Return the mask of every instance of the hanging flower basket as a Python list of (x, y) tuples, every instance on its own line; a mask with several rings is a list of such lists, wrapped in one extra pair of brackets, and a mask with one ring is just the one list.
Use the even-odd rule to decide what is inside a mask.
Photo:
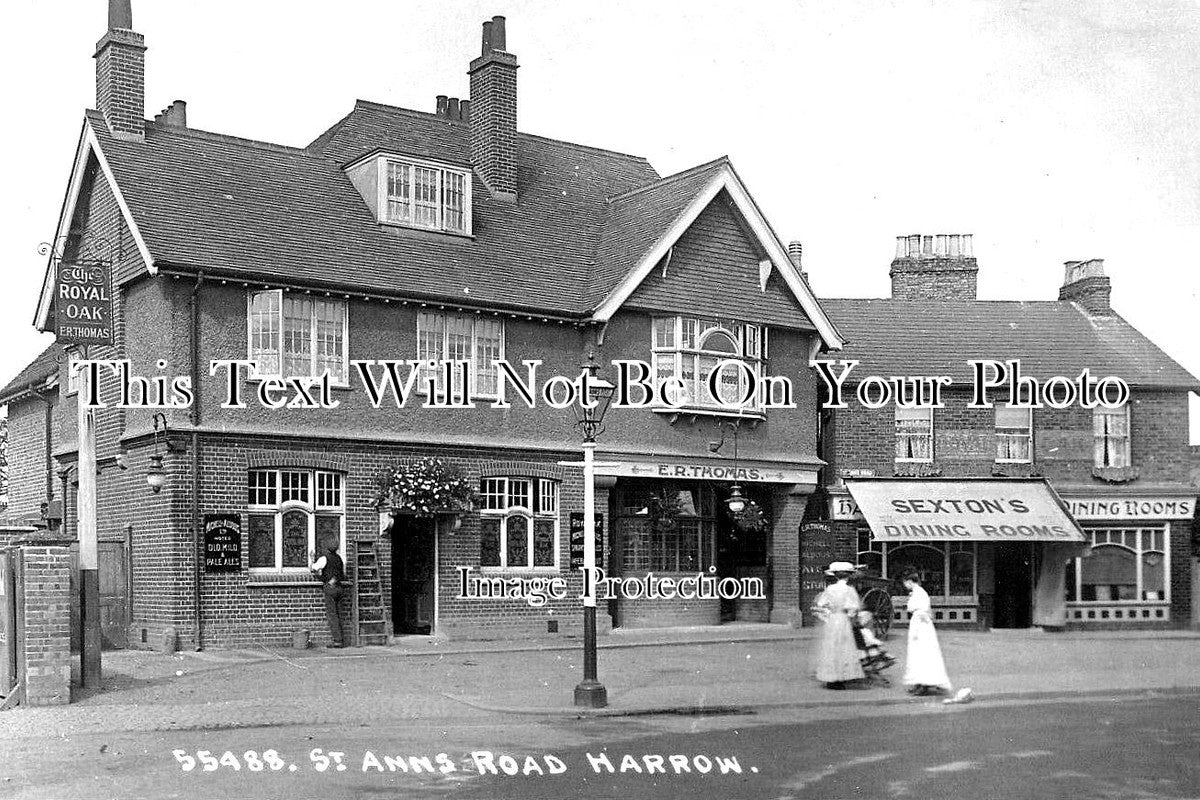
[(394, 513), (407, 513), (422, 517), (432, 517), (438, 514), (459, 514), (473, 510), (477, 502), (477, 491), (457, 467), (436, 458), (423, 458), (416, 461), (401, 463), (383, 472), (377, 479), (376, 508), (388, 509)]
[(767, 530), (769, 524), (765, 513), (760, 505), (753, 500), (747, 500), (744, 508), (739, 512), (727, 511), (731, 520), (739, 531), (750, 533), (761, 533)]

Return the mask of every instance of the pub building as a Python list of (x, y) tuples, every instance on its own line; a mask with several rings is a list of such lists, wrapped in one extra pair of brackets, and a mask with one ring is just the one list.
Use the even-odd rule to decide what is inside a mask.
[[(815, 353), (840, 348), (843, 339), (813, 297), (793, 252), (779, 241), (726, 157), (663, 178), (641, 157), (538, 136), (517, 130), (517, 56), (507, 50), (505, 18), (484, 22), (481, 52), (468, 62), (469, 100), (439, 95), (430, 113), (363, 100), (305, 147), (291, 147), (192, 129), (182, 100), (144, 119), (144, 36), (134, 31), (130, 3), (111, 0), (109, 27), (96, 48), (97, 109), (85, 112), (59, 231), (63, 263), (76, 258), (75, 243), (88, 236), (111, 243), (112, 346), (57, 348), (48, 442), (57, 469), (77, 459), (75, 359), (128, 359), (136, 377), (188, 376), (196, 402), (180, 408), (115, 408), (119, 378), (101, 369), (97, 433), (99, 527), (102, 585), (114, 587), (103, 633), (109, 645), (152, 646), (176, 635), (181, 646), (201, 648), (289, 643), (300, 628), (326, 637), (321, 587), (310, 573), (311, 553), (332, 538), (347, 563), (353, 590), (344, 610), (354, 644), (384, 643), (394, 634), (511, 637), (573, 634), (581, 627), (582, 442), (571, 410), (521, 403), (494, 363), (538, 359), (537, 386), (554, 376), (576, 377), (592, 353), (601, 375), (612, 380), (614, 358), (646, 361), (655, 379), (676, 378), (670, 399), (658, 395), (648, 408), (610, 408), (596, 442), (600, 564), (610, 575), (758, 579), (762, 597), (615, 600), (599, 628), (796, 620), (800, 609), (799, 526), (817, 481)], [(474, 367), (467, 379), (425, 372), (402, 408), (387, 391), (376, 408), (353, 361), (387, 359), (464, 360)], [(736, 362), (716, 390), (727, 397), (761, 376), (789, 376), (796, 407), (767, 409), (757, 400), (736, 413), (712, 396), (704, 379), (722, 359)], [(536, 607), (524, 598), (461, 597), (462, 567), (474, 578), (563, 578), (568, 596)], [(32, 495), (67, 490), (68, 518), (76, 505), (71, 482), (57, 483), (33, 446), (18, 448), (28, 467), (13, 470)], [(56, 261), (51, 262), (36, 312), (40, 329), (56, 328)], [(295, 386), (278, 379), (325, 376), (325, 407), (305, 408)], [(420, 407), (428, 395), (473, 400), (445, 410)], [(122, 581), (104, 577), (105, 562), (125, 570)], [(257, 372), (227, 362), (237, 360), (255, 361)], [(227, 401), (232, 384), (243, 406)], [(383, 364), (367, 370), (383, 381)]]
[[(821, 302), (851, 344), (836, 357), (861, 361), (846, 378), (846, 394), (851, 397), (865, 376), (950, 376), (941, 408), (867, 408), (855, 401), (822, 412), (823, 513), (804, 539), (805, 601), (821, 586), (819, 565), (831, 555), (854, 560), (894, 579), (906, 567), (916, 567), (933, 601), (936, 622), (990, 628), (1187, 627), (1198, 622), (1195, 529), (1200, 449), (1188, 444), (1188, 397), (1200, 382), (1119, 316), (1110, 304), (1111, 285), (1100, 260), (1068, 262), (1057, 301), (983, 301), (976, 298), (977, 265), (969, 235), (900, 236), (891, 268), (892, 296), (886, 299), (834, 299)], [(1121, 407), (1011, 408), (1005, 389), (992, 408), (971, 408), (972, 359), (1020, 360), (1020, 374), (1044, 383), (1056, 375), (1073, 381), (1085, 367), (1096, 380), (1112, 374), (1128, 383), (1132, 396)], [(904, 623), (903, 598), (894, 598), (896, 622)]]

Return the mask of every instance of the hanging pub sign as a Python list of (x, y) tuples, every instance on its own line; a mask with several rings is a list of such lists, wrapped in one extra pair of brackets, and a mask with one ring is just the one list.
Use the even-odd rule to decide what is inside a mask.
[(241, 571), (241, 552), (242, 548), (241, 523), (240, 515), (221, 513), (204, 515), (204, 567), (206, 573), (236, 573)]
[[(585, 543), (584, 524), (584, 512), (571, 512), (569, 521), (570, 543), (570, 569), (574, 570), (584, 566)], [(602, 566), (603, 561), (602, 555), (603, 547), (603, 513), (595, 513), (595, 565)]]
[(111, 262), (104, 260), (80, 260), (75, 262), (59, 261), (56, 266), (55, 331), (59, 344), (90, 344), (111, 345), (113, 341), (112, 305), (110, 290), (111, 282)]

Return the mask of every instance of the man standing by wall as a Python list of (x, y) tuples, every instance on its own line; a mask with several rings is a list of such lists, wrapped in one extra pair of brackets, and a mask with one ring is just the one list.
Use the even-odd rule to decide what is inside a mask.
[(331, 643), (326, 647), (343, 649), (346, 645), (339, 612), (339, 601), (345, 592), (346, 580), (344, 563), (337, 551), (338, 541), (330, 539), (324, 542), (325, 553), (314, 561), (312, 568), (314, 572), (318, 573), (322, 582), (328, 623), (331, 635)]

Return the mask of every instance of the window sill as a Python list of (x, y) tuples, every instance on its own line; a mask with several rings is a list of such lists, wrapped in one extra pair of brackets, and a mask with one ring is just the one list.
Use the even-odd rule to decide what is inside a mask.
[(426, 227), (388, 220), (379, 220), (380, 226), (401, 233), (429, 234), (435, 236), (448, 236), (466, 240), (474, 240), (475, 236), (471, 233), (431, 227)]
[(497, 576), (542, 575), (553, 574), (560, 574), (562, 570), (559, 566), (525, 567), (479, 566), (478, 570), (482, 574)]
[(321, 587), (321, 582), (308, 571), (287, 573), (269, 572), (257, 572), (250, 570), (248, 577), (248, 587), (306, 586)]
[(1113, 467), (1093, 466), (1092, 471), (1093, 477), (1109, 483), (1126, 483), (1136, 480), (1140, 475), (1140, 469), (1134, 466)]
[[(318, 382), (322, 380), (322, 376), (298, 375), (266, 374), (247, 375), (245, 381), (249, 383), (261, 383), (265, 380), (285, 380), (295, 379), (316, 381)], [(353, 390), (353, 386), (349, 382), (343, 383), (339, 383), (331, 382), (329, 385), (330, 389), (337, 391), (349, 391)]]
[(753, 426), (766, 419), (766, 413), (762, 411), (747, 411), (743, 410), (701, 407), (671, 407), (655, 407), (651, 409), (653, 413), (671, 416), (670, 422), (673, 424), (683, 417), (687, 417), (690, 423), (701, 417), (715, 417), (743, 419)]

